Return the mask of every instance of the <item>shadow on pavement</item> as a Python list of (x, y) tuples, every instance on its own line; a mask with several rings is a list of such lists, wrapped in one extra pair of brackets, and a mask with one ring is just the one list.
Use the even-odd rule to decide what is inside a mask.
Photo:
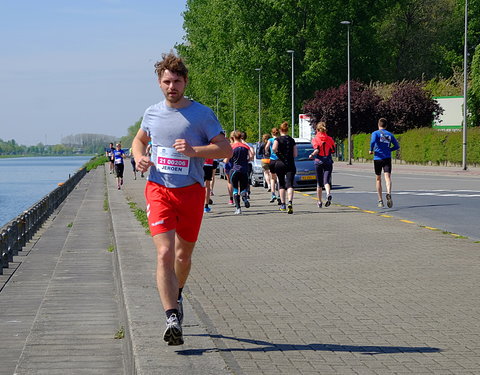
[(180, 350), (176, 352), (181, 355), (191, 356), (202, 355), (211, 352), (247, 352), (296, 351), (302, 351), (307, 350), (314, 351), (347, 352), (360, 353), (366, 355), (390, 354), (403, 353), (438, 353), (442, 351), (441, 349), (432, 347), (414, 347), (392, 346), (362, 346), (348, 345), (326, 344), (313, 343), (306, 345), (284, 344), (276, 344), (265, 341), (239, 338), (213, 334), (185, 335), (183, 336), (196, 336), (209, 337), (213, 339), (220, 339), (233, 340), (260, 346), (259, 347), (249, 348), (214, 348), (194, 349)]

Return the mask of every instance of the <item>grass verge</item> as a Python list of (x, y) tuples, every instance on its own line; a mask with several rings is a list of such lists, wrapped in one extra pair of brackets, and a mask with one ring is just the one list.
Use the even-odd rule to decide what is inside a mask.
[(133, 212), (136, 218), (145, 229), (145, 234), (150, 234), (150, 232), (148, 222), (147, 214), (145, 210), (138, 208), (136, 203), (130, 200), (130, 198), (127, 198), (131, 211)]

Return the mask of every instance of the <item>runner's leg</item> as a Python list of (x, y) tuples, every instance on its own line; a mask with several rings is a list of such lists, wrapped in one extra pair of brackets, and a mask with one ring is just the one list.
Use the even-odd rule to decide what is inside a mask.
[(386, 188), (387, 194), (391, 194), (391, 188), (392, 184), (391, 177), (391, 173), (386, 172), (384, 173)]
[(161, 301), (165, 311), (178, 308), (177, 300), (179, 285), (175, 270), (175, 236), (175, 230), (171, 230), (167, 232), (158, 234), (153, 237), (153, 239), (157, 252), (157, 275), (156, 273), (157, 286)]

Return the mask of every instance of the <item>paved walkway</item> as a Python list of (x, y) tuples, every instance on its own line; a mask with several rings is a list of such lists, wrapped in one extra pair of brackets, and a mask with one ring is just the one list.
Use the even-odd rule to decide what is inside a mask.
[[(173, 349), (179, 361), (196, 360), (218, 352), (233, 374), (478, 374), (480, 370), (480, 322), (480, 294), (478, 288), (480, 280), (480, 245), (467, 240), (457, 239), (413, 225), (335, 205), (319, 211), (313, 199), (297, 193), (293, 216), (278, 212), (278, 207), (268, 203), (268, 195), (263, 188), (253, 188), (252, 207), (241, 216), (234, 216), (232, 207), (228, 206), (224, 180), (217, 180), (212, 213), (206, 214), (197, 248), (186, 294), (188, 306), (192, 306), (207, 331), (206, 337), (214, 341), (211, 345), (192, 345), (192, 341), (199, 338), (197, 331), (188, 325), (189, 317), (187, 312), (185, 332), (185, 347)], [(143, 180), (127, 181), (124, 195), (144, 207)]]
[[(124, 190), (117, 190), (113, 176), (106, 174), (113, 241), (109, 229), (108, 212), (104, 212), (105, 180), (101, 167), (97, 172), (88, 174), (71, 195), (27, 255), (0, 295), (0, 374), (71, 374), (376, 374), (478, 374), (480, 367), (479, 320), (480, 245), (468, 240), (458, 239), (395, 220), (335, 205), (319, 211), (313, 198), (297, 194), (292, 215), (278, 212), (278, 206), (268, 203), (268, 195), (263, 188), (252, 188), (252, 207), (239, 217), (227, 203), (225, 182), (217, 179), (212, 212), (205, 217), (185, 295), (185, 346), (167, 347), (161, 337), (164, 325), (164, 318), (155, 284), (155, 253), (151, 239), (133, 216), (130, 206), (145, 207), (143, 195), (144, 179), (132, 180), (131, 170), (127, 168)], [(125, 326), (126, 337), (122, 340), (111, 339), (120, 326)], [(112, 254), (106, 250), (113, 242), (115, 249)]]
[(47, 375), (84, 374), (121, 374), (124, 370), (124, 359), (128, 358), (124, 349), (123, 341), (114, 339), (116, 332), (121, 329), (120, 315), (114, 273), (114, 254), (107, 251), (112, 242), (109, 213), (102, 208), (105, 197), (105, 179), (103, 168), (86, 175), (57, 211), (51, 216), (40, 237), (36, 237), (15, 259), (17, 269), (0, 293), (0, 374), (43, 374)]

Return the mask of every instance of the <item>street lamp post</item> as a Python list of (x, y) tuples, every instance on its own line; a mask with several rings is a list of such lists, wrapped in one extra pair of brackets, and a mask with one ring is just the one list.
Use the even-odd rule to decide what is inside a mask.
[(236, 93), (236, 89), (234, 85), (233, 94), (233, 129), (235, 132), (236, 128), (236, 99), (235, 97)]
[(348, 164), (350, 165), (352, 164), (351, 151), (351, 98), (350, 75), (350, 42), (349, 33), (351, 21), (341, 21), (341, 25), (347, 25), (347, 74), (348, 108)]
[(287, 53), (291, 54), (291, 119), (292, 133), (292, 137), (294, 137), (294, 87), (294, 50), (287, 50)]
[(261, 139), (261, 69), (263, 68), (255, 68), (256, 71), (258, 71), (258, 117), (258, 140), (260, 143)]
[(465, 0), (465, 12), (464, 19), (465, 17), (464, 26), (464, 93), (463, 116), (463, 133), (462, 166), (463, 170), (467, 170), (467, 59), (468, 55), (467, 46), (467, 41), (468, 19), (468, 0)]

